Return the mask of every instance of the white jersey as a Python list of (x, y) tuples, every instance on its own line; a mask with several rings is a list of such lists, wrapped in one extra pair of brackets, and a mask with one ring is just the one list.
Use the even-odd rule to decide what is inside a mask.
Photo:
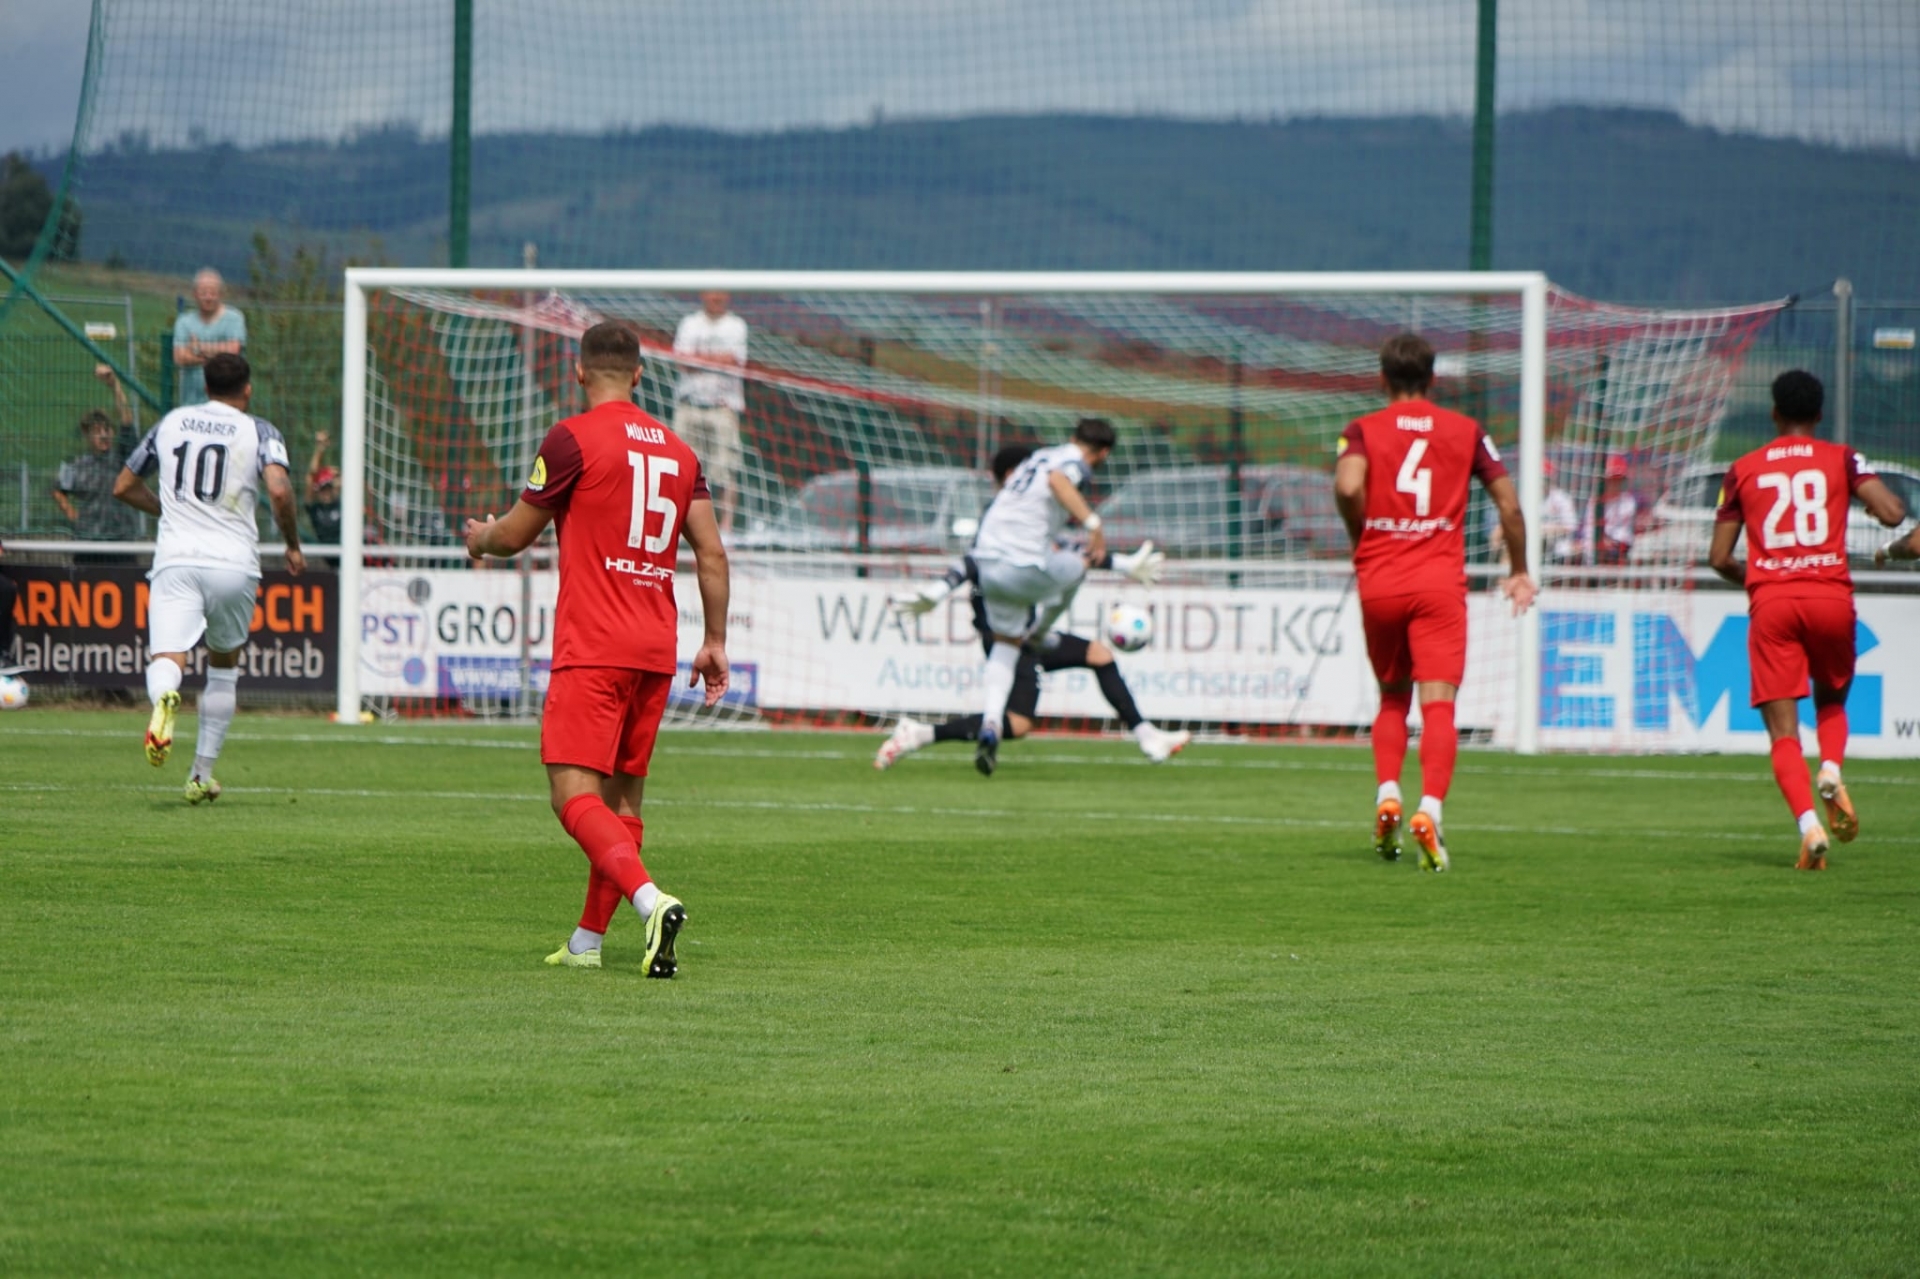
[(1044, 566), (1058, 536), (1065, 530), (1069, 515), (1053, 494), (1049, 478), (1055, 471), (1066, 475), (1083, 494), (1091, 480), (1091, 469), (1079, 446), (1072, 442), (1034, 451), (1010, 476), (982, 518), (973, 546), (974, 556), (1015, 565)]
[(126, 468), (143, 477), (158, 467), (156, 481), (161, 507), (153, 572), (176, 566), (235, 569), (257, 577), (260, 571), (256, 514), (261, 479), (267, 466), (289, 467), (284, 437), (272, 424), (218, 401), (177, 408), (158, 421), (128, 457)]
[[(676, 353), (723, 361), (734, 360), (744, 364), (748, 357), (748, 327), (743, 319), (729, 311), (716, 319), (701, 311), (685, 316), (677, 327), (673, 348)], [(729, 408), (739, 413), (745, 410), (742, 378), (728, 374), (688, 368), (681, 372), (675, 392), (676, 401), (706, 408)]]

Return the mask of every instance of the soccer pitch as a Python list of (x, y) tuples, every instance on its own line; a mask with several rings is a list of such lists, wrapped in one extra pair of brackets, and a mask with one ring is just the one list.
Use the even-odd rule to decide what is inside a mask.
[(1865, 833), (1819, 876), (1795, 873), (1792, 830), (1763, 759), (1531, 759), (1467, 752), (1448, 809), (1454, 873), (1436, 878), (1370, 855), (1371, 765), (1355, 748), (1199, 747), (1157, 769), (1122, 741), (1036, 740), (1008, 745), (990, 782), (959, 747), (932, 748), (876, 775), (872, 735), (669, 733), (649, 781), (647, 865), (690, 910), (675, 982), (642, 979), (637, 917), (623, 908), (597, 973), (543, 967), (576, 920), (587, 867), (547, 810), (532, 729), (472, 726), (349, 729), (241, 714), (222, 762), (223, 800), (194, 810), (177, 798), (185, 760), (158, 774), (140, 758), (144, 714), (29, 711), (0, 721), (0, 972), (0, 1269), (7, 1272), (386, 1273), (1094, 1274), (1909, 1273), (1920, 1255), (1919, 776), (1909, 763), (1848, 766)]

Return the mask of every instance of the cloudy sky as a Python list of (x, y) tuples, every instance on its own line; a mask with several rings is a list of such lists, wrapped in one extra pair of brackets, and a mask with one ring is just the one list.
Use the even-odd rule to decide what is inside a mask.
[[(688, 124), (747, 130), (858, 124), (874, 118), (1052, 110), (1220, 118), (1470, 111), (1473, 91), (1474, 0), (541, 0), (477, 0), (475, 124), (479, 131)], [(1570, 102), (1658, 107), (1720, 129), (1920, 151), (1920, 0), (1501, 0), (1499, 102), (1506, 109)], [(104, 0), (106, 40), (91, 141), (144, 131), (154, 142), (320, 137), (396, 122), (444, 132), (448, 118), (451, 0), (312, 0), (294, 7), (251, 0)], [(0, 0), (0, 149), (62, 147), (71, 136), (85, 58), (89, 17), (85, 0)]]

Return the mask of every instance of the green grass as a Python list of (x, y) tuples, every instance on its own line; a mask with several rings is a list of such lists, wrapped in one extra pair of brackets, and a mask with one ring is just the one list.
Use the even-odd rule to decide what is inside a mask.
[(0, 722), (0, 1272), (37, 1273), (1421, 1274), (1904, 1274), (1920, 1255), (1920, 1034), (1912, 983), (1920, 939), (1920, 786), (1910, 763), (1849, 767), (1867, 832), (1818, 877), (1790, 870), (1796, 843), (1762, 759), (1596, 760), (1468, 754), (1449, 808), (1455, 873), (1435, 878), (1367, 853), (1371, 769), (1356, 749), (1199, 746), (1159, 769), (1117, 741), (1010, 744), (989, 783), (957, 748), (934, 748), (876, 776), (868, 736), (678, 734), (664, 739), (647, 807), (647, 863), (691, 911), (676, 982), (643, 980), (633, 915), (617, 920), (600, 973), (543, 968), (576, 919), (585, 866), (546, 809), (531, 731), (493, 726), (355, 730), (242, 715), (222, 765), (228, 794), (210, 810), (179, 802), (182, 761), (157, 774), (139, 759), (140, 715), (29, 710)]

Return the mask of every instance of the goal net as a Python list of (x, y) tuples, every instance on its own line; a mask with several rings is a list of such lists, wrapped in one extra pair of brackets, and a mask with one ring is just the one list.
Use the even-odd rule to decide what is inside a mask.
[[(864, 723), (978, 710), (981, 651), (964, 598), (920, 619), (896, 617), (886, 598), (961, 556), (993, 491), (989, 465), (1003, 446), (1060, 442), (1083, 416), (1108, 418), (1120, 437), (1094, 493), (1115, 550), (1152, 540), (1171, 558), (1155, 587), (1097, 570), (1078, 594), (1064, 628), (1095, 637), (1114, 603), (1138, 603), (1155, 618), (1154, 642), (1121, 662), (1143, 713), (1158, 722), (1249, 734), (1364, 727), (1375, 702), (1330, 476), (1334, 440), (1349, 420), (1380, 405), (1377, 349), (1393, 333), (1420, 331), (1439, 352), (1434, 400), (1477, 416), (1509, 456), (1548, 589), (1539, 612), (1516, 622), (1492, 589), (1502, 571), (1491, 512), (1477, 492), (1466, 532), (1475, 585), (1462, 726), (1518, 748), (1634, 746), (1633, 683), (1650, 679), (1683, 703), (1696, 638), (1685, 600), (1710, 528), (1670, 500), (1710, 472), (1716, 431), (1747, 343), (1781, 304), (1700, 312), (1598, 305), (1554, 288), (1538, 275), (1045, 276), (350, 270), (345, 363), (346, 484), (343, 597), (362, 601), (339, 668), (341, 713), (532, 715), (544, 690), (556, 586), (550, 553), (475, 569), (458, 549), (462, 521), (509, 507), (550, 424), (584, 407), (572, 374), (580, 333), (605, 318), (632, 325), (643, 347), (638, 406), (667, 424), (714, 391), (715, 364), (674, 347), (677, 328), (715, 291), (747, 325), (748, 363), (739, 373), (739, 460), (712, 459), (734, 574), (729, 634), (735, 685), (719, 712), (695, 712), (691, 694), (671, 714), (693, 724)], [(1615, 597), (1634, 591), (1662, 601), (1653, 668), (1628, 674), (1624, 693), (1594, 675), (1602, 648), (1637, 643)], [(1045, 682), (1042, 717), (1099, 721), (1109, 712), (1087, 672), (1063, 672)], [(691, 572), (679, 581), (684, 661), (701, 634)]]

